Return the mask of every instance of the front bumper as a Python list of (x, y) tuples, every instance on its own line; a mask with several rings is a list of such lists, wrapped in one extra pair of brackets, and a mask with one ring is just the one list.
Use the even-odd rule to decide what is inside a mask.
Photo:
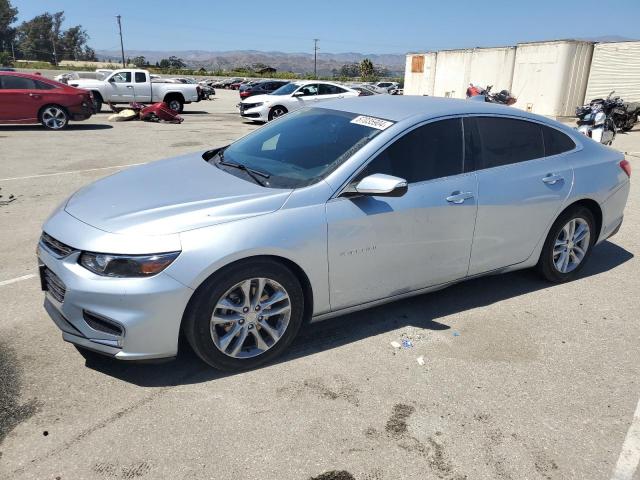
[(241, 117), (255, 121), (268, 122), (268, 108), (263, 105), (258, 107), (248, 108), (248, 109), (244, 107), (244, 104), (240, 103), (239, 105)]
[(45, 293), (45, 310), (60, 329), (65, 341), (123, 360), (149, 359), (171, 357), (177, 354), (179, 330), (182, 316), (193, 291), (163, 272), (150, 278), (112, 278), (95, 275), (78, 264), (79, 250), (65, 257), (59, 258), (41, 242), (38, 247), (38, 256), (40, 264), (50, 270), (63, 285), (63, 298), (50, 292)]

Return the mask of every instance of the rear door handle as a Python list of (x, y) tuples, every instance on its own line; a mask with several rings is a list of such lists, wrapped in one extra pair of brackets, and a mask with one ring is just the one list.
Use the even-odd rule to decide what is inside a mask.
[(563, 176), (556, 174), (549, 174), (542, 178), (543, 182), (547, 184), (552, 185), (557, 183), (563, 180)]
[(28, 95), (33, 98), (37, 99), (41, 98), (41, 95), (32, 93), (29, 93)]
[(457, 204), (461, 204), (465, 202), (465, 200), (470, 199), (474, 197), (474, 194), (471, 192), (467, 192), (453, 191), (450, 196), (446, 197), (446, 201), (450, 203)]

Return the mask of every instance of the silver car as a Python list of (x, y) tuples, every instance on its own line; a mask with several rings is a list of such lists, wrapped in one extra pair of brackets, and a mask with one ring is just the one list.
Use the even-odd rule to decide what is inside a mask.
[(595, 247), (619, 230), (628, 195), (630, 168), (621, 153), (601, 145), (552, 120), (507, 107), (485, 103), (423, 97), (368, 96), (325, 103), (289, 114), (224, 147), (135, 167), (96, 182), (74, 194), (46, 222), (38, 250), (46, 308), (65, 338), (84, 352), (94, 351), (123, 360), (148, 359), (176, 356), (181, 335), (204, 361), (217, 368), (229, 370), (255, 367), (280, 355), (306, 323), (442, 288), (468, 278), (534, 267), (550, 282), (563, 282), (577, 277)]

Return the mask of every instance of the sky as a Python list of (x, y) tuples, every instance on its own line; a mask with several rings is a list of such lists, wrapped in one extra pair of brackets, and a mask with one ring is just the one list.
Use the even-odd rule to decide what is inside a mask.
[(494, 0), (490, 1), (442, 0), (343, 0), (303, 1), (279, 0), (271, 2), (250, 0), (223, 2), (200, 0), (10, 0), (19, 10), (19, 22), (46, 11), (65, 11), (66, 27), (81, 24), (90, 35), (90, 46), (99, 50), (119, 50), (120, 46), (115, 16), (121, 14), (125, 50), (205, 50), (209, 51), (246, 50), (297, 52), (312, 52), (314, 38), (318, 38), (320, 52), (401, 53), (453, 48), (512, 45), (518, 42), (613, 35), (634, 38), (640, 38), (640, 0)]

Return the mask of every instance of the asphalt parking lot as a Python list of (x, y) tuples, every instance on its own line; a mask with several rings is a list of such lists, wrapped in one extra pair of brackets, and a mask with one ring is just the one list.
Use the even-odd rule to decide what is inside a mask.
[[(215, 100), (186, 106), (184, 124), (108, 123), (106, 112), (74, 124), (65, 132), (47, 132), (36, 126), (0, 126), (0, 202), (14, 194), (15, 200), (0, 209), (0, 479), (253, 479), (304, 480), (310, 478), (372, 480), (415, 479), (610, 479), (620, 456), (632, 460), (640, 448), (640, 440), (630, 430), (640, 395), (640, 261), (640, 126), (616, 139), (615, 147), (627, 152), (634, 172), (624, 224), (617, 235), (596, 249), (578, 281), (550, 286), (530, 270), (474, 280), (447, 289), (309, 326), (281, 361), (254, 371), (228, 375), (211, 370), (187, 351), (173, 362), (161, 364), (126, 364), (109, 360), (87, 363), (72, 346), (63, 342), (57, 328), (43, 310), (34, 250), (44, 219), (61, 201), (83, 185), (131, 165), (222, 145), (257, 127), (241, 121), (236, 111), (237, 92), (219, 91)], [(411, 340), (411, 348), (394, 348), (389, 342)]]

